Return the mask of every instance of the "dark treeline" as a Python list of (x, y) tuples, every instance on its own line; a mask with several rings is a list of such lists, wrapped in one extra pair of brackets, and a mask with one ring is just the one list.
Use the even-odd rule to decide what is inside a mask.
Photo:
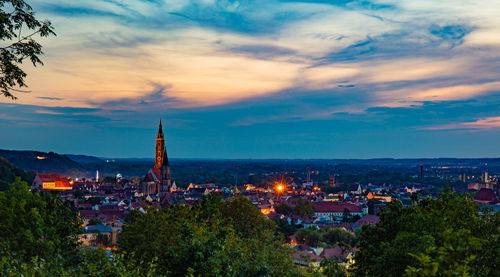
[(5, 159), (0, 157), (0, 191), (7, 190), (12, 182), (13, 183), (16, 177), (20, 177), (25, 182), (31, 183), (35, 175), (35, 172), (27, 172), (22, 169), (18, 167), (13, 165)]
[[(272, 181), (275, 175), (286, 175), (297, 183), (304, 182), (307, 178), (308, 166), (311, 171), (311, 179), (326, 186), (330, 175), (334, 175), (337, 183), (354, 183), (399, 184), (421, 182), (419, 178), (419, 164), (424, 163), (424, 183), (438, 185), (464, 185), (460, 183), (434, 177), (440, 174), (461, 174), (478, 175), (486, 170), (493, 174), (500, 171), (500, 164), (499, 159), (383, 159), (361, 160), (314, 160), (281, 160), (277, 159), (263, 160), (213, 160), (191, 159), (170, 159), (173, 178), (178, 186), (185, 187), (192, 183), (215, 183), (224, 185), (245, 184), (265, 185)], [(66, 176), (94, 178), (97, 169), (102, 176), (121, 174), (127, 179), (142, 178), (153, 165), (153, 160), (141, 159), (102, 159), (94, 157), (77, 155), (62, 155), (52, 152), (48, 153), (32, 151), (16, 151), (0, 150), (0, 156), (6, 158), (11, 163), (26, 170), (44, 173), (59, 173)], [(438, 169), (445, 165), (448, 169)], [(41, 160), (37, 156), (46, 158)]]

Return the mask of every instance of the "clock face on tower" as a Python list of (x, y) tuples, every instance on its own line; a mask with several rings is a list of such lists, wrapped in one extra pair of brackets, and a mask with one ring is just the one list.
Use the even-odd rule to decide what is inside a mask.
[(161, 168), (163, 161), (163, 154), (164, 148), (165, 150), (164, 143), (163, 134), (161, 128), (161, 123), (159, 129), (157, 136), (156, 142), (155, 157), (155, 168)]

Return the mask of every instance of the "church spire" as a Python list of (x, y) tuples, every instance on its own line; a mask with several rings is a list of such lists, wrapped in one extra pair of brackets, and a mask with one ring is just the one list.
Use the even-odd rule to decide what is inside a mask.
[(169, 166), (168, 158), (166, 148), (165, 148), (163, 153), (162, 162), (162, 166)]
[(164, 137), (162, 129), (162, 125), (161, 118), (160, 119), (159, 126), (157, 136), (157, 138), (162, 138)]
[(161, 168), (164, 163), (164, 158), (166, 158), (166, 151), (164, 139), (164, 135), (163, 133), (161, 119), (160, 120), (159, 127), (156, 140), (155, 162), (155, 168)]

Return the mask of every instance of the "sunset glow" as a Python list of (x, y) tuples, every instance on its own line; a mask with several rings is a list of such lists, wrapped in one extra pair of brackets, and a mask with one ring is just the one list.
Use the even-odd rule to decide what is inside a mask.
[[(16, 123), (17, 131), (1, 138), (3, 147), (23, 149), (30, 145), (40, 150), (64, 152), (145, 157), (151, 154), (143, 141), (151, 135), (149, 123), (160, 117), (166, 118), (167, 137), (184, 143), (171, 153), (176, 157), (211, 157), (215, 155), (237, 158), (262, 157), (360, 157), (428, 155), (448, 155), (450, 133), (462, 129), (476, 129), (481, 134), (477, 141), (477, 155), (492, 155), (486, 142), (499, 135), (500, 73), (500, 3), (493, 1), (466, 1), (456, 0), (436, 1), (388, 0), (356, 1), (162, 1), (61, 1), (36, 0), (30, 2), (39, 17), (51, 19), (58, 37), (42, 38), (44, 66), (33, 68), (26, 65), (30, 93), (20, 93), (16, 101), (0, 97), (0, 123), (6, 131)], [(113, 141), (124, 126), (138, 139)], [(406, 143), (398, 141), (399, 135), (387, 135), (387, 129), (409, 137)], [(78, 146), (68, 144), (78, 131), (81, 142)], [(201, 144), (195, 133), (211, 134)], [(41, 135), (37, 142), (20, 138)], [(462, 145), (456, 140), (454, 147), (460, 149)], [(69, 132), (61, 133), (61, 128), (70, 128)], [(94, 133), (99, 133), (100, 142), (95, 139)], [(435, 144), (432, 149), (428, 147), (430, 140)]]

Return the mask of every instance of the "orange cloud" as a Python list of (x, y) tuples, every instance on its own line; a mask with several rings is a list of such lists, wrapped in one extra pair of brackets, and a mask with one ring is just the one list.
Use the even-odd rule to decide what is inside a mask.
[(378, 100), (378, 106), (397, 107), (404, 107), (412, 105), (417, 105), (425, 101), (451, 101), (468, 99), (491, 92), (500, 91), (500, 82), (489, 82), (470, 85), (456, 85), (440, 87), (428, 87), (434, 85), (440, 85), (435, 83), (411, 86), (403, 89), (383, 91), (376, 93)]
[[(427, 14), (442, 6), (448, 7), (461, 18), (468, 18), (479, 28), (465, 37), (465, 46), (495, 45), (499, 43), (495, 31), (500, 29), (500, 20), (496, 17), (499, 6), (475, 8), (475, 5), (488, 5), (476, 2), (459, 5), (424, 0), (418, 1), (388, 1), (396, 6), (399, 10), (388, 9), (364, 11), (357, 10), (354, 2), (348, 9), (333, 5), (301, 3), (278, 3), (275, 11), (295, 11), (304, 16), (294, 21), (287, 21), (274, 32), (258, 34), (231, 31), (199, 25), (180, 26), (164, 30), (124, 23), (116, 18), (94, 15), (72, 17), (55, 13), (48, 15), (56, 27), (58, 37), (43, 41), (45, 66), (37, 69), (27, 68), (29, 86), (33, 93), (19, 95), (17, 103), (44, 106), (94, 107), (122, 99), (140, 99), (155, 89), (156, 84), (168, 86), (164, 96), (174, 99), (176, 107), (194, 107), (224, 104), (256, 97), (269, 96), (279, 91), (292, 88), (304, 90), (334, 89), (345, 80), (359, 88), (363, 87), (373, 99), (371, 106), (404, 106), (417, 104), (422, 101), (445, 101), (467, 99), (500, 89), (499, 76), (495, 66), (484, 66), (495, 62), (481, 61), (471, 49), (457, 50), (458, 54), (440, 58), (430, 52), (428, 57), (409, 58), (396, 55), (390, 58), (363, 60), (363, 56), (353, 61), (327, 59), (329, 64), (318, 66), (318, 62), (331, 54), (351, 47), (370, 38), (401, 31), (414, 23), (429, 26), (421, 22), (436, 16)], [(84, 5), (103, 12), (113, 12), (117, 17), (124, 16), (131, 20), (161, 13), (176, 13), (189, 5), (189, 1), (168, 1), (167, 10), (158, 11), (145, 2), (134, 1), (118, 7), (110, 2), (92, 0)], [(246, 46), (255, 44), (291, 49), (291, 53), (281, 56), (264, 58), (233, 52), (225, 46)], [(273, 10), (263, 9), (251, 15), (260, 18), (274, 18)], [(416, 38), (400, 38), (420, 46), (418, 40), (430, 35), (423, 28)], [(434, 20), (440, 22), (449, 15), (444, 13)], [(492, 51), (488, 57), (499, 58), (498, 52)], [(204, 5), (214, 5), (213, 1), (207, 0)], [(47, 5), (54, 1), (40, 0)], [(0, 102), (11, 102), (7, 99), (0, 98)]]
[(485, 129), (500, 128), (500, 116), (496, 116), (498, 117), (491, 117), (483, 118), (473, 122), (466, 122), (450, 124), (436, 126), (424, 128), (422, 129), (431, 130), (440, 130), (463, 129)]

